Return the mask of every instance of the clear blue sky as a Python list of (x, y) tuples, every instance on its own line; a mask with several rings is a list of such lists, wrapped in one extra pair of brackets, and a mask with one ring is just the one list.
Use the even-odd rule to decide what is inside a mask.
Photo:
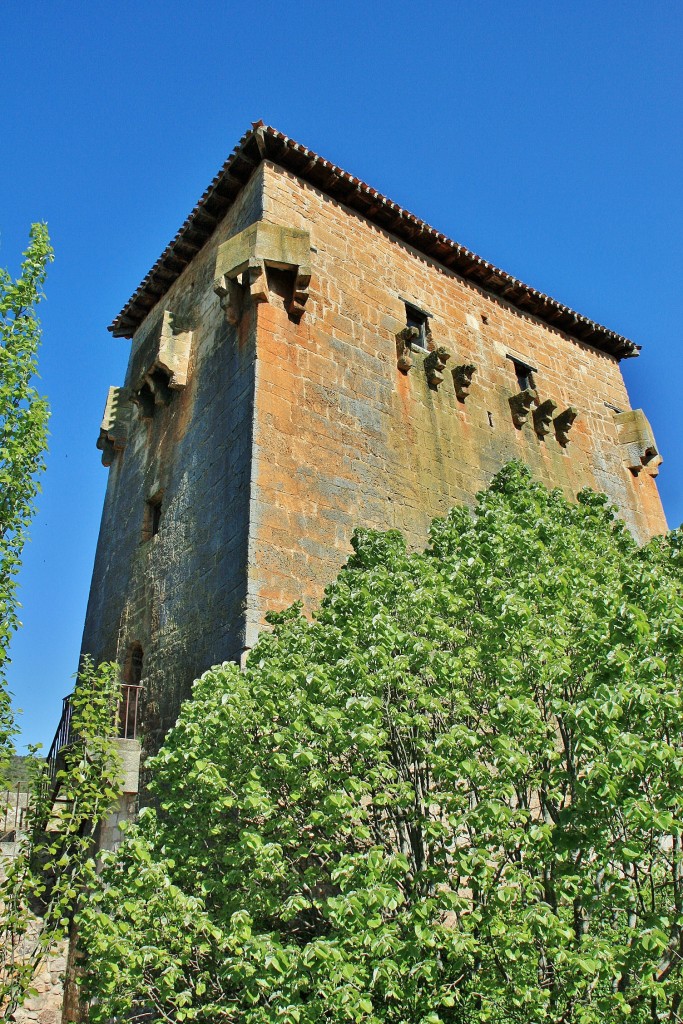
[(105, 328), (139, 283), (251, 121), (261, 118), (366, 181), (439, 229), (538, 289), (644, 345), (642, 357), (623, 364), (634, 407), (645, 408), (665, 459), (658, 481), (671, 527), (683, 519), (683, 451), (679, 425), (683, 372), (680, 332), (683, 155), (681, 138), (683, 6), (672, 2), (619, 0), (568, 3), (487, 1), (297, 3), (130, 0), (51, 3), (2, 3), (2, 159), (0, 163), (0, 264), (16, 269), (31, 221), (47, 220), (56, 252), (43, 310), (42, 386), (52, 405), (50, 454), (39, 509), (20, 580), (24, 627), (15, 639), (8, 680), (24, 713), (25, 740), (49, 743), (75, 669), (107, 473), (94, 446), (108, 385), (122, 383), (130, 343), (110, 337)]

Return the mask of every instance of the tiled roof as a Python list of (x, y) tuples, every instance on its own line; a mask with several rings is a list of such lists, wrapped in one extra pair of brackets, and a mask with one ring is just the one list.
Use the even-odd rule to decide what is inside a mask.
[(117, 337), (131, 337), (151, 309), (167, 291), (208, 239), (260, 162), (267, 159), (288, 170), (451, 270), (512, 305), (562, 331), (620, 359), (638, 354), (639, 346), (511, 276), (447, 237), (355, 177), (269, 126), (257, 121), (242, 138), (202, 196), (184, 223), (108, 329)]

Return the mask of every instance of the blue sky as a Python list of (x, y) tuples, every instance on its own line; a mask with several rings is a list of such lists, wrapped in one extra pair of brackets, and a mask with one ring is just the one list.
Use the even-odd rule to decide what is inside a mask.
[(665, 459), (658, 481), (671, 527), (683, 520), (683, 453), (678, 426), (683, 373), (679, 318), (683, 226), (682, 207), (683, 6), (661, 2), (447, 2), (241, 3), (186, 0), (53, 3), (4, 3), (1, 10), (3, 115), (0, 172), (0, 264), (16, 270), (31, 221), (47, 220), (57, 255), (46, 286), (41, 376), (53, 409), (48, 469), (21, 576), (22, 629), (15, 639), (8, 680), (23, 713), (24, 739), (49, 744), (77, 659), (107, 473), (94, 446), (107, 388), (123, 381), (129, 343), (109, 336), (107, 325), (144, 276), (251, 121), (261, 118), (356, 175), (450, 236), (532, 285), (643, 345), (642, 357), (623, 364), (633, 406), (645, 408)]

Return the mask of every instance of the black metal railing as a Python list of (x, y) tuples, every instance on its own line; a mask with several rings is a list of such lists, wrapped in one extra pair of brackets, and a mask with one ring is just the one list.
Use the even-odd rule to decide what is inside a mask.
[[(73, 743), (76, 739), (72, 726), (73, 709), (71, 700), (73, 693), (63, 698), (61, 718), (46, 759), (48, 784), (52, 793), (55, 791), (60, 755), (64, 748)], [(126, 739), (136, 739), (138, 730), (139, 698), (141, 686), (123, 683), (120, 688), (120, 698), (118, 703), (115, 722), (113, 724), (116, 737)]]
[(140, 685), (122, 684), (117, 719), (118, 737), (125, 739), (137, 739)]
[(58, 759), (61, 750), (72, 742), (72, 707), (71, 700), (72, 694), (68, 694), (62, 701), (62, 714), (52, 743), (46, 758), (47, 766), (47, 773), (50, 787), (54, 789), (58, 767)]

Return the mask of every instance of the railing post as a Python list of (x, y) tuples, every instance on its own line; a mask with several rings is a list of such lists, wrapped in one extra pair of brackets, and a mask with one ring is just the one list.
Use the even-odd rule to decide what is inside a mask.
[(121, 687), (121, 696), (119, 704), (118, 725), (118, 737), (125, 739), (137, 739), (137, 734), (139, 695), (141, 686), (123, 683)]

